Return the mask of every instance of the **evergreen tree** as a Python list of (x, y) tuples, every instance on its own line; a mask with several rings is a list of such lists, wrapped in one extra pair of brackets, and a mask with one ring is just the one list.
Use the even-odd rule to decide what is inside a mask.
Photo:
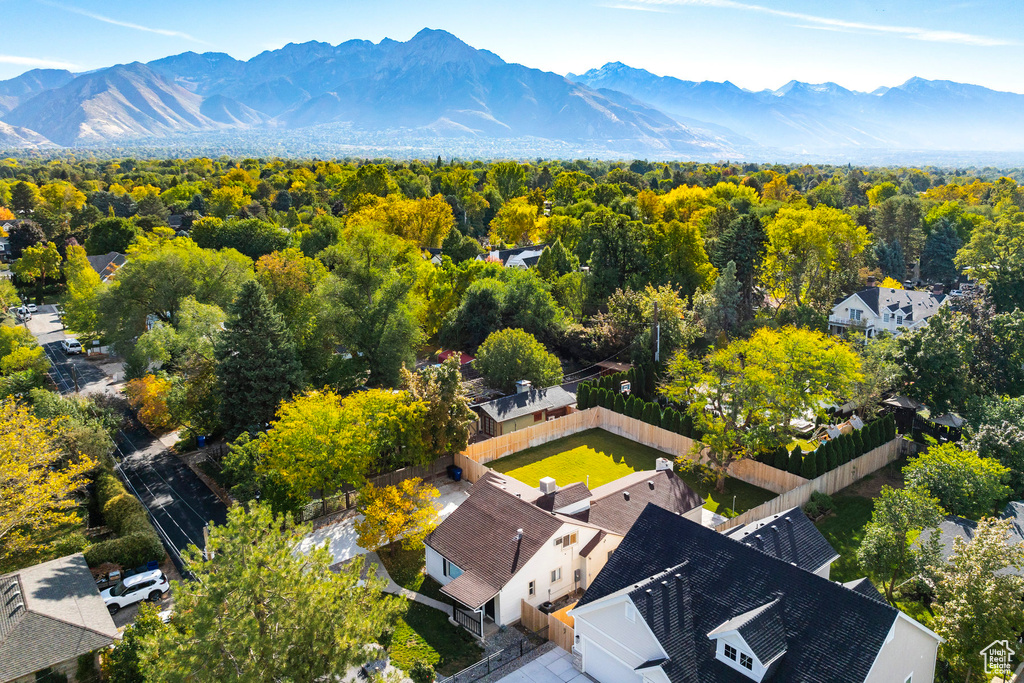
[(662, 410), (658, 404), (654, 403), (652, 411), (650, 424), (656, 427), (662, 427)]
[(635, 396), (631, 395), (626, 399), (625, 403), (625, 407), (624, 414), (628, 417), (632, 417), (635, 405), (637, 400)]
[(804, 478), (810, 480), (817, 478), (817, 467), (816, 456), (814, 452), (809, 452), (803, 457), (800, 475)]
[(788, 470), (791, 473), (799, 476), (801, 474), (803, 458), (801, 448), (797, 445), (792, 450), (789, 455)]
[(826, 453), (820, 445), (814, 452), (815, 457), (816, 471), (819, 476), (829, 471)]
[(553, 281), (561, 276), (579, 270), (579, 259), (564, 247), (559, 237), (553, 244), (544, 248), (537, 262), (537, 273), (546, 280)]
[(833, 470), (839, 466), (839, 459), (834, 442), (830, 440), (824, 446), (826, 449), (826, 458), (828, 469)]
[(862, 455), (867, 452), (867, 451), (861, 430), (857, 430), (855, 429), (852, 436), (852, 440), (853, 440), (855, 457)]
[(625, 400), (622, 393), (616, 393), (615, 396), (613, 410), (617, 413), (621, 414), (625, 414)]
[(925, 242), (920, 261), (920, 270), (922, 278), (928, 281), (935, 282), (951, 283), (957, 278), (958, 272), (953, 259), (963, 244), (949, 220), (943, 217), (932, 230)]
[(903, 246), (898, 239), (894, 239), (890, 244), (883, 241), (879, 241), (875, 248), (875, 256), (878, 262), (878, 265), (884, 276), (893, 278), (900, 281), (904, 280), (906, 273), (906, 260), (904, 254)]
[(637, 366), (635, 369), (635, 380), (633, 384), (632, 391), (640, 398), (646, 400), (646, 395), (645, 390), (646, 382), (645, 371), (643, 367)]
[(589, 408), (590, 388), (590, 384), (587, 382), (583, 382), (578, 386), (577, 393), (577, 409), (585, 409)]
[(221, 419), (230, 436), (249, 430), (261, 430), (274, 418), (279, 402), (301, 386), (301, 367), (297, 359), (294, 343), (279, 314), (258, 282), (253, 280), (244, 284), (235, 300), (228, 309), (229, 319), (216, 341), (215, 352)]
[(687, 412), (682, 416), (680, 433), (689, 438), (695, 438), (693, 422), (693, 417)]
[(775, 468), (780, 470), (787, 471), (789, 464), (789, 451), (783, 446), (779, 446), (774, 453), (774, 462), (772, 463)]
[(852, 437), (845, 434), (840, 437), (840, 443), (842, 444), (843, 452), (843, 464), (850, 462), (855, 457), (854, 453)]
[(602, 389), (602, 407), (613, 411), (614, 407), (615, 396), (613, 392), (608, 389)]

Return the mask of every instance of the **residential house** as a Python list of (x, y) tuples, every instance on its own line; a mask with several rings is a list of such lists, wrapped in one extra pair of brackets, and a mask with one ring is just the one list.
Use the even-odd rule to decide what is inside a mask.
[[(955, 541), (958, 537), (968, 544), (974, 537), (978, 522), (949, 514), (937, 527), (940, 556), (946, 561), (951, 557), (955, 548)], [(999, 519), (1011, 519), (1011, 531), (1006, 543), (1013, 545), (1024, 543), (1024, 501), (1010, 501), (1005, 508)], [(918, 536), (918, 543), (926, 543), (937, 530), (926, 529)], [(996, 573), (1024, 576), (1024, 570), (1020, 570), (1013, 567), (1007, 567)]]
[(493, 261), (502, 263), (505, 267), (526, 268), (535, 266), (537, 261), (547, 244), (526, 246), (500, 250), (492, 250), (477, 257), (477, 260), (482, 260)]
[(636, 472), (591, 491), (583, 481), (559, 487), (553, 478), (542, 479), (537, 489), (495, 472), (488, 472), (470, 489), (468, 498), (426, 538), (426, 568), (429, 575), (443, 585), (441, 591), (456, 601), (456, 611), (471, 622), (463, 624), (480, 634), (485, 623), (499, 625), (514, 623), (521, 618), (521, 600), (535, 607), (589, 586), (648, 502), (653, 502), (700, 522), (703, 500), (672, 471), (672, 462), (660, 458), (657, 470)]
[(832, 563), (840, 557), (814, 524), (798, 506), (789, 510), (743, 525), (725, 531), (727, 536), (807, 571), (828, 579)]
[(918, 291), (877, 287), (869, 287), (840, 300), (833, 306), (829, 319), (829, 332), (835, 334), (854, 332), (872, 338), (882, 331), (898, 334), (905, 330), (912, 330), (920, 327), (948, 301), (948, 297), (936, 289), (929, 291)]
[(569, 615), (574, 617), (574, 653), (583, 672), (600, 683), (654, 682), (663, 683), (701, 683), (757, 681), (817, 683), (865, 681), (873, 683), (928, 683), (933, 681), (939, 636), (888, 604), (867, 581), (839, 584), (724, 534), (715, 532), (667, 510), (648, 505)]
[(103, 283), (109, 282), (113, 277), (117, 270), (121, 268), (127, 261), (126, 255), (116, 252), (108, 252), (107, 254), (91, 256), (87, 257), (92, 268), (99, 274)]
[(500, 436), (554, 418), (563, 416), (573, 411), (576, 404), (576, 395), (558, 386), (542, 389), (533, 389), (529, 381), (517, 382), (517, 393), (479, 405), (475, 407), (480, 416), (479, 428), (481, 432), (490, 436)]
[(74, 681), (79, 656), (92, 656), (118, 639), (118, 632), (98, 591), (83, 554), (77, 553), (0, 576), (0, 683), (27, 683), (47, 679), (46, 673), (58, 671)]

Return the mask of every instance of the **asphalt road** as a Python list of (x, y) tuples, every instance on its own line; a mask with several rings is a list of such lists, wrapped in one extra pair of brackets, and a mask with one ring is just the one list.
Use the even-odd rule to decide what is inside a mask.
[[(226, 520), (227, 508), (196, 475), (129, 413), (128, 424), (117, 434), (115, 454), (123, 480), (150, 511), (155, 526), (176, 566), (182, 571), (180, 552), (191, 544), (203, 548), (203, 527), (210, 522), (222, 525)], [(41, 306), (39, 311), (27, 325), (44, 349), (52, 364), (51, 374), (61, 393), (75, 393), (75, 379), (82, 393), (117, 393), (119, 388), (102, 369), (82, 356), (66, 356), (59, 345), (65, 334), (57, 316), (51, 306)]]

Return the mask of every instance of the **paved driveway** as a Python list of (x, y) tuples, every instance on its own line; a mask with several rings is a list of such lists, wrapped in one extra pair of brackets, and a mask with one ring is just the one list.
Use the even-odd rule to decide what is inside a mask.
[(557, 647), (548, 652), (512, 673), (500, 679), (497, 683), (588, 683), (593, 680), (573, 667), (571, 654)]
[[(327, 543), (333, 558), (332, 564), (346, 561), (358, 555), (365, 554), (370, 551), (358, 545), (355, 523), (364, 518), (360, 515), (355, 514), (345, 519), (315, 531), (303, 539), (297, 547), (298, 552), (308, 552), (313, 548)], [(442, 521), (454, 510), (468, 497), (469, 482), (464, 480), (459, 482), (447, 482), (439, 486), (439, 497), (433, 502)]]

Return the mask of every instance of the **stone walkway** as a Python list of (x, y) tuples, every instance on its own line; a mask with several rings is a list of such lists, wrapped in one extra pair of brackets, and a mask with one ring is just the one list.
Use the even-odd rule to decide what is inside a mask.
[(451, 617), (453, 613), (452, 606), (424, 595), (399, 586), (389, 575), (380, 558), (376, 553), (370, 552), (366, 554), (364, 569), (364, 574), (370, 565), (376, 565), (376, 576), (387, 582), (384, 592), (402, 597), (412, 601), (439, 610)]

